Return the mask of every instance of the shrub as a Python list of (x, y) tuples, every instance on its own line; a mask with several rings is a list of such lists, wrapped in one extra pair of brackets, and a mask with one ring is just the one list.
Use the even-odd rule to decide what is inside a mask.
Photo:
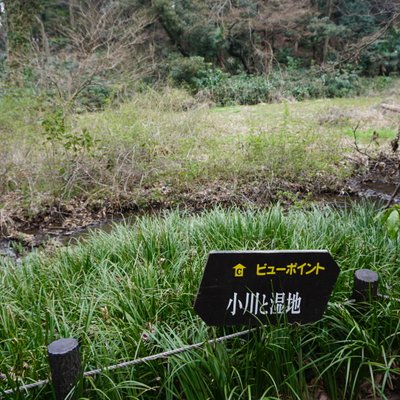
[(99, 77), (94, 77), (90, 85), (83, 90), (80, 94), (77, 99), (78, 106), (84, 110), (92, 111), (101, 110), (110, 103), (114, 94), (109, 84)]
[(358, 75), (354, 71), (333, 71), (327, 74), (323, 74), (321, 78), (324, 80), (326, 87), (326, 92), (325, 97), (345, 97), (354, 94), (358, 94), (360, 88)]
[(298, 69), (289, 67), (281, 73), (275, 72), (268, 76), (258, 76), (241, 74), (220, 80), (214, 87), (210, 88), (211, 97), (214, 102), (219, 105), (230, 105), (234, 104), (245, 105), (250, 105), (265, 102), (270, 102), (284, 98), (293, 98), (297, 100), (326, 97), (343, 97), (358, 94), (361, 90), (361, 84), (357, 74), (351, 71), (339, 71), (335, 70), (327, 71), (323, 71), (319, 69)]
[(253, 76), (241, 74), (241, 75), (232, 76), (222, 81), (212, 89), (212, 100), (219, 105), (231, 105), (233, 104), (248, 105), (271, 101), (271, 94), (273, 90), (273, 85), (268, 79), (262, 76)]
[(53, 144), (57, 143), (62, 145), (62, 146), (66, 151), (71, 150), (75, 155), (82, 151), (89, 151), (94, 147), (95, 142), (89, 131), (85, 128), (78, 132), (69, 132), (67, 125), (65, 116), (62, 110), (58, 109), (46, 116), (42, 122), (42, 126), (45, 134), (46, 141)]
[(169, 71), (168, 76), (175, 84), (187, 86), (193, 91), (196, 92), (205, 88), (211, 88), (217, 85), (226, 78), (227, 75), (223, 73), (220, 69), (213, 67), (211, 63), (206, 62), (203, 57), (194, 56), (196, 57), (182, 57), (176, 58), (169, 62), (168, 67)]

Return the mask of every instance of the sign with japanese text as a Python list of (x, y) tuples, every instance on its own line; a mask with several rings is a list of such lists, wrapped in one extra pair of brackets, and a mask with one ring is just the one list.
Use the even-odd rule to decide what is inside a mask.
[(208, 259), (194, 306), (196, 313), (209, 325), (217, 326), (228, 325), (240, 325), (273, 324), (286, 321), (290, 323), (307, 323), (319, 320), (323, 314), (339, 273), (339, 268), (328, 251), (317, 250), (304, 250), (300, 251), (233, 251), (211, 252)]

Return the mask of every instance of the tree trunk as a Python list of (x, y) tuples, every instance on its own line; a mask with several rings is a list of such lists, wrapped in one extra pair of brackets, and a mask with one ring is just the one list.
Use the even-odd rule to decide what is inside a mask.
[(42, 45), (44, 54), (46, 61), (50, 56), (50, 49), (48, 37), (47, 37), (45, 29), (43, 22), (40, 18), (41, 17), (36, 16), (36, 19), (38, 23), (40, 31), (42, 41)]
[(331, 37), (327, 36), (324, 41), (323, 49), (322, 54), (322, 64), (325, 64), (327, 59), (328, 52), (329, 46), (329, 42), (330, 38)]
[(76, 0), (69, 0), (69, 15), (70, 25), (71, 29), (75, 29), (75, 16)]
[[(325, 64), (327, 59), (329, 49), (329, 45), (330, 37), (327, 33), (327, 35), (325, 38), (322, 51), (322, 64)], [(333, 1), (335, 0), (328, 0), (327, 9), (327, 17), (330, 19), (332, 15), (333, 9)]]

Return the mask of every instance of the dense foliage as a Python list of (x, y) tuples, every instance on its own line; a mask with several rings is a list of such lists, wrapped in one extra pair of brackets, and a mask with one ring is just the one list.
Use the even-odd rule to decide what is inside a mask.
[[(149, 82), (170, 79), (178, 85), (185, 84), (196, 92), (206, 89), (217, 104), (233, 103), (248, 104), (276, 99), (277, 86), (281, 95), (297, 98), (341, 96), (358, 92), (357, 76), (365, 75), (370, 76), (396, 74), (400, 69), (399, 26), (400, 6), (398, 0), (300, 0), (273, 1), (245, 0), (228, 2), (209, 0), (136, 0), (102, 1), (86, 0), (35, 0), (26, 5), (24, 0), (4, 0), (2, 10), (0, 28), (6, 40), (0, 41), (0, 51), (11, 78), (19, 85), (32, 84), (51, 92), (70, 104), (72, 100), (89, 109), (101, 108), (117, 92), (126, 90), (127, 83), (142, 80)], [(238, 90), (246, 92), (238, 99), (230, 92)]]

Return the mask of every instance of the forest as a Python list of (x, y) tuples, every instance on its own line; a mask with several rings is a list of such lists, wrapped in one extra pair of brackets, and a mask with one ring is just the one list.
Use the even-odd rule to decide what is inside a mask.
[[(231, 1), (167, 0), (146, 1), (142, 0), (60, 0), (5, 0), (1, 9), (0, 56), (2, 73), (10, 85), (26, 86), (30, 85), (69, 102), (77, 100), (92, 108), (101, 107), (102, 103), (119, 92), (130, 91), (137, 83), (154, 84), (169, 81), (209, 96), (218, 104), (238, 103), (251, 104), (263, 101), (275, 101), (282, 97), (306, 98), (343, 96), (356, 91), (359, 77), (387, 76), (399, 73), (399, 30), (400, 2), (395, 0), (270, 0), (266, 1), (246, 0)], [(237, 89), (247, 93), (236, 99)]]

